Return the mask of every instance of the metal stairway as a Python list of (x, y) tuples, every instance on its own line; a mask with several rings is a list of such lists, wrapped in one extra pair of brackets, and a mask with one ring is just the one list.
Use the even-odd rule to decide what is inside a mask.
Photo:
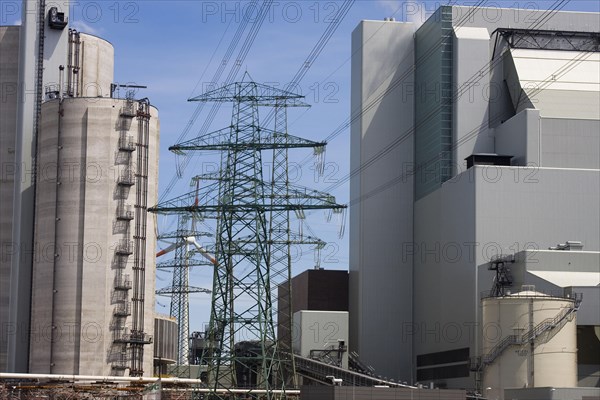
[(375, 369), (371, 366), (366, 364), (360, 360), (359, 356), (355, 351), (350, 351), (348, 354), (349, 369), (354, 371), (360, 373), (367, 375), (373, 375)]
[(544, 320), (528, 331), (521, 335), (510, 335), (506, 337), (495, 346), (486, 354), (472, 364), (471, 370), (479, 371), (485, 366), (491, 364), (509, 347), (515, 345), (523, 345), (535, 340), (541, 335), (560, 326), (561, 323), (577, 312), (582, 301), (581, 297), (576, 297), (571, 307), (565, 308), (558, 313), (554, 318), (549, 318)]
[(335, 366), (308, 358), (302, 357), (298, 355), (294, 355), (296, 367), (296, 372), (301, 376), (312, 381), (327, 385), (334, 385), (332, 377), (338, 380), (339, 384), (346, 386), (383, 386), (409, 388), (416, 388), (416, 387), (382, 379), (377, 377), (354, 371)]

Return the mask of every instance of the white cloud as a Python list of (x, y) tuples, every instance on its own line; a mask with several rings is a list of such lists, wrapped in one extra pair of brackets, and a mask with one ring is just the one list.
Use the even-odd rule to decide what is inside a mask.
[(77, 21), (72, 21), (70, 24), (71, 28), (75, 29), (80, 32), (86, 33), (94, 35), (99, 35), (101, 32), (101, 30), (93, 27), (83, 21), (79, 20), (75, 20)]

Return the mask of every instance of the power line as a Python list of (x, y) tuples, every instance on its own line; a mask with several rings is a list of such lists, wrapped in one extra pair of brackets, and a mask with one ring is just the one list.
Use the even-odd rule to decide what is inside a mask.
[(214, 50), (212, 55), (196, 84), (190, 93), (189, 98), (193, 95), (200, 84), (209, 67), (212, 63), (214, 58), (224, 39), (232, 23), (233, 19), (232, 18), (229, 22), (218, 43)]
[[(398, 183), (407, 180), (411, 175), (415, 175), (417, 171), (428, 167), (440, 160), (440, 155), (433, 157), (422, 165), (417, 167), (414, 171), (408, 171), (397, 177), (385, 183), (356, 199), (351, 199), (350, 205), (356, 204), (388, 189)], [(562, 66), (545, 79), (536, 89), (528, 94), (529, 99), (534, 98), (544, 90), (547, 86), (573, 69), (577, 65), (591, 56), (591, 53), (580, 53), (566, 64)], [(451, 150), (454, 150), (469, 140), (477, 136), (481, 129), (489, 125), (487, 121), (472, 129), (470, 132), (453, 145)], [(339, 182), (326, 189), (328, 191), (339, 186), (344, 182)], [(497, 116), (489, 122), (497, 122), (501, 120), (501, 116)], [(413, 130), (408, 132), (403, 137), (412, 134)]]
[[(355, 2), (355, 0), (345, 0), (344, 3), (333, 18), (333, 21), (321, 36), (305, 60), (300, 66), (291, 82), (286, 87), (286, 91), (298, 84), (312, 66), (342, 22)], [(257, 28), (250, 32), (247, 39), (239, 53), (238, 60), (244, 60), (252, 43), (266, 16), (266, 12), (269, 8), (262, 8), (266, 11), (263, 16), (259, 18), (259, 23)], [(221, 103), (214, 103), (197, 136), (205, 135), (221, 107)], [(158, 201), (163, 201), (171, 191), (178, 180), (178, 176), (175, 174)], [(226, 84), (232, 82), (240, 68), (242, 63), (237, 61), (226, 80)], [(179, 169), (184, 171), (193, 157), (191, 154), (185, 156)], [(266, 117), (265, 125), (275, 116), (272, 110)], [(200, 103), (197, 109), (202, 108), (205, 103)], [(177, 141), (181, 142), (181, 134)], [(249, 41), (251, 45), (246, 45)]]
[[(416, 68), (426, 62), (433, 52), (430, 51), (416, 61), (414, 66), (408, 70), (394, 81), (384, 92), (373, 100), (360, 112), (346, 120), (327, 137), (324, 141), (329, 141), (345, 131), (346, 128), (353, 122), (362, 117), (363, 114), (379, 104), (385, 97), (396, 89), (403, 83), (406, 78), (411, 77)], [(417, 125), (404, 133), (387, 147), (373, 156), (362, 165), (351, 172), (336, 183), (327, 188), (328, 192), (340, 186), (351, 178), (369, 167), (413, 135)], [(489, 61), (466, 81), (457, 91), (450, 101), (455, 101), (470, 90), (473, 85), (481, 80), (485, 75), (481, 73), (499, 63), (502, 59), (498, 59)], [(568, 1), (563, 0), (554, 2), (552, 9), (548, 10), (532, 23), (532, 27), (541, 19), (550, 14), (555, 13), (566, 5)], [(423, 118), (424, 121), (438, 114), (445, 104), (442, 104), (431, 111), (428, 115)], [(474, 13), (473, 9), (468, 17), (461, 19), (462, 24)], [(441, 46), (441, 42), (432, 48), (433, 51), (437, 50)], [(303, 160), (300, 164), (301, 167), (307, 163), (307, 160)], [(408, 59), (408, 55), (399, 63), (401, 64)], [(478, 7), (483, 3), (480, 0)]]
[[(213, 77), (212, 82), (218, 82), (230, 60), (247, 26), (250, 19), (250, 14), (246, 12), (226, 52)], [(197, 119), (204, 108), (205, 103), (199, 103), (183, 131), (178, 137), (176, 142), (181, 142), (188, 134)], [(264, 20), (273, 1), (274, 0), (264, 0), (259, 12), (259, 17), (253, 21), (252, 27), (260, 26)], [(159, 201), (165, 200), (179, 179), (178, 175), (174, 175), (169, 183), (160, 196)], [(251, 30), (243, 44), (242, 49), (250, 47), (257, 35)], [(245, 58), (238, 56), (232, 70), (238, 71)], [(212, 110), (208, 117), (213, 119), (217, 112)], [(185, 157), (183, 170), (189, 162), (189, 157)], [(247, 11), (256, 7), (257, 1), (253, 1), (253, 7), (248, 7)], [(205, 121), (203, 127), (208, 126)], [(240, 55), (245, 50), (240, 50)]]
[[(395, 90), (399, 86), (404, 83), (404, 80), (412, 76), (417, 66), (426, 62), (430, 56), (434, 55), (441, 46), (443, 42), (440, 40), (437, 44), (429, 49), (420, 59), (416, 61), (414, 66), (408, 70), (401, 76), (396, 79), (385, 91), (370, 102), (370, 104), (354, 117), (352, 117), (352, 111), (350, 117), (340, 125), (329, 135), (324, 139), (327, 143), (342, 133), (357, 119), (361, 117), (364, 113), (380, 103), (387, 95)], [(487, 0), (480, 0), (476, 5), (469, 9), (468, 13), (461, 17), (454, 27), (461, 28)], [(367, 40), (365, 43), (369, 41), (385, 26), (381, 25)], [(401, 65), (409, 59), (413, 54), (407, 54), (397, 65)], [(303, 166), (310, 161), (310, 157), (306, 157), (300, 162), (300, 166)], [(358, 53), (364, 46), (360, 46), (352, 55)], [(401, 9), (401, 5), (392, 15), (394, 15)], [(392, 71), (386, 78), (397, 72)], [(384, 78), (378, 88), (385, 82)], [(348, 61), (346, 60), (342, 65)]]
[[(318, 40), (305, 60), (300, 66), (298, 70), (288, 85), (286, 85), (285, 90), (288, 91), (293, 90), (304, 77), (319, 56), (341, 24), (354, 4), (356, 0), (345, 0), (334, 17), (332, 22)], [(267, 124), (271, 121), (275, 114), (274, 110), (271, 110), (265, 119), (265, 124)]]
[[(308, 71), (312, 66), (342, 22), (353, 5), (356, 0), (345, 0), (344, 4), (340, 8), (334, 17), (332, 22), (318, 40), (307, 57), (300, 66), (290, 83), (286, 86), (285, 91), (293, 90), (304, 77)], [(198, 136), (206, 134), (210, 125), (214, 119), (220, 107), (221, 103), (214, 104), (210, 114), (203, 125)], [(274, 112), (272, 109), (264, 119), (264, 124), (267, 126), (274, 116)], [(194, 156), (192, 155), (186, 156), (186, 160)], [(184, 163), (184, 169), (189, 161)]]

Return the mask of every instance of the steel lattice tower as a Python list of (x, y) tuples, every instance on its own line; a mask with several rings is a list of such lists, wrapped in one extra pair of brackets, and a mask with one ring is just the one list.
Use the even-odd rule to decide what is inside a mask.
[[(272, 167), (269, 199), (271, 206), (269, 218), (269, 256), (270, 274), (272, 285), (272, 299), (280, 300), (273, 303), (274, 310), (285, 323), (279, 320), (279, 349), (286, 358), (283, 370), (286, 386), (297, 387), (297, 382), (294, 362), (290, 359), (293, 355), (292, 348), (292, 305), (290, 300), (292, 271), (291, 245), (305, 245), (324, 246), (324, 242), (317, 238), (303, 236), (291, 230), (290, 225), (290, 210), (287, 206), (290, 192), (288, 147), (290, 138), (287, 131), (287, 115), (288, 99), (276, 99), (274, 110), (275, 122), (274, 133), (274, 140), (277, 145), (272, 149)], [(326, 144), (313, 142), (315, 153), (320, 153)], [(282, 293), (288, 298), (279, 298), (279, 290), (280, 285), (288, 285)], [(299, 209), (295, 209), (298, 213), (297, 217), (304, 217)], [(296, 102), (292, 102), (291, 106), (303, 106)]]
[(157, 264), (157, 269), (173, 269), (171, 287), (162, 288), (156, 291), (156, 295), (167, 295), (171, 297), (170, 308), (170, 316), (176, 318), (178, 325), (178, 338), (177, 345), (178, 353), (177, 365), (189, 365), (189, 293), (212, 293), (207, 289), (190, 286), (189, 281), (189, 269), (196, 266), (213, 266), (208, 261), (197, 259), (195, 252), (191, 249), (188, 238), (209, 235), (205, 232), (197, 232), (193, 223), (190, 230), (190, 215), (182, 214), (178, 216), (177, 231), (158, 235), (159, 239), (176, 240), (169, 248), (158, 253), (157, 257), (174, 249), (174, 259)]
[[(318, 143), (289, 135), (282, 115), (278, 116), (275, 131), (261, 127), (259, 123), (259, 106), (275, 107), (278, 114), (285, 113), (288, 107), (307, 106), (300, 95), (252, 82), (237, 82), (206, 93), (189, 100), (208, 102), (233, 102), (232, 122), (229, 127), (171, 147), (171, 151), (180, 152), (195, 150), (223, 150), (221, 172), (204, 178), (213, 181), (198, 192), (189, 193), (153, 207), (149, 211), (164, 213), (201, 213), (203, 217), (217, 219), (213, 292), (210, 323), (207, 335), (208, 348), (206, 354), (208, 386), (215, 389), (214, 398), (234, 398), (232, 393), (220, 394), (217, 390), (243, 387), (266, 390), (265, 398), (285, 398), (286, 371), (293, 371), (293, 360), (288, 352), (290, 347), (280, 343), (275, 334), (273, 294), (276, 284), (290, 277), (289, 247), (294, 238), (289, 229), (289, 212), (316, 209), (342, 209), (333, 196), (289, 184), (287, 177), (287, 151), (292, 148), (309, 148), (322, 147), (325, 143)], [(273, 178), (266, 183), (263, 179), (263, 162), (261, 153), (264, 149), (274, 151)]]

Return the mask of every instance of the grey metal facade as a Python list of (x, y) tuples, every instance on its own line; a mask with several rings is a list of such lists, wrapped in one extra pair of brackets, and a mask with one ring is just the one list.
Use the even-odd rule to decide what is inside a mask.
[[(600, 32), (598, 13), (556, 12), (549, 17), (546, 11), (464, 7), (453, 6), (441, 8), (417, 30), (414, 38), (400, 33), (409, 24), (387, 21), (362, 21), (353, 34), (352, 110), (361, 110), (352, 126), (351, 155), (352, 170), (360, 171), (351, 181), (350, 240), (350, 290), (351, 344), (380, 374), (416, 383), (419, 375), (446, 387), (476, 387), (475, 374), (469, 372), (470, 359), (481, 352), (480, 292), (491, 288), (492, 274), (479, 271), (496, 254), (512, 254), (530, 247), (546, 249), (566, 240), (581, 240), (589, 251), (600, 251), (600, 169), (599, 117), (591, 113), (552, 114), (544, 105), (573, 98), (573, 91), (543, 90), (532, 106), (519, 112), (513, 108), (510, 91), (505, 87), (511, 61), (502, 46), (495, 47), (497, 28), (530, 28), (560, 31)], [(371, 106), (374, 91), (369, 84), (378, 73), (386, 89), (414, 78), (414, 96), (404, 96), (390, 89), (376, 106)], [(467, 170), (464, 159), (474, 153), (493, 153), (513, 156), (512, 166), (477, 166)], [(444, 176), (440, 165), (421, 174), (419, 169), (427, 159), (446, 160), (452, 172)], [(443, 99), (442, 78), (453, 87), (450, 105), (441, 101), (421, 104), (423, 98)], [(386, 33), (396, 29), (395, 40), (381, 33), (366, 41), (361, 36), (379, 30)], [(451, 45), (445, 46), (447, 19), (451, 19)], [(436, 91), (419, 92), (426, 82), (437, 82)], [(415, 48), (411, 67), (399, 62), (411, 54), (411, 45)], [(429, 63), (420, 63), (429, 48), (434, 50)], [(373, 161), (393, 152), (396, 160)], [(397, 63), (395, 74), (387, 69), (390, 59)], [(443, 361), (419, 364), (419, 360), (437, 358)], [(382, 42), (387, 44), (387, 52), (376, 52)], [(447, 374), (452, 365), (461, 367)], [(496, 96), (490, 97), (490, 91), (498, 89)], [(387, 126), (394, 126), (393, 134), (388, 132)], [(386, 290), (389, 284), (395, 284), (394, 290)], [(452, 53), (445, 60), (443, 51)], [(396, 362), (389, 361), (391, 351)], [(442, 122), (450, 124), (450, 132)]]
[(17, 93), (19, 49), (19, 26), (5, 26), (0, 28), (0, 85), (2, 98), (0, 104), (0, 161), (1, 165), (0, 186), (0, 325), (0, 371), (7, 371), (8, 343), (8, 336), (14, 334), (14, 327), (9, 318), (11, 263), (11, 256), (15, 249), (12, 240), (12, 222), (15, 169), (15, 145), (17, 117)]
[(396, 354), (410, 355), (412, 350), (412, 344), (398, 337), (403, 325), (411, 322), (412, 306), (412, 256), (402, 257), (397, 252), (402, 243), (412, 241), (413, 174), (408, 173), (413, 166), (414, 88), (414, 23), (385, 23), (378, 21), (363, 21), (352, 33), (352, 109), (354, 122), (351, 127), (351, 171), (361, 171), (351, 176), (350, 239), (349, 307), (351, 315), (350, 328), (350, 350), (355, 351), (366, 364), (374, 365), (383, 377), (410, 376), (411, 366), (398, 356), (389, 357), (392, 348)]

